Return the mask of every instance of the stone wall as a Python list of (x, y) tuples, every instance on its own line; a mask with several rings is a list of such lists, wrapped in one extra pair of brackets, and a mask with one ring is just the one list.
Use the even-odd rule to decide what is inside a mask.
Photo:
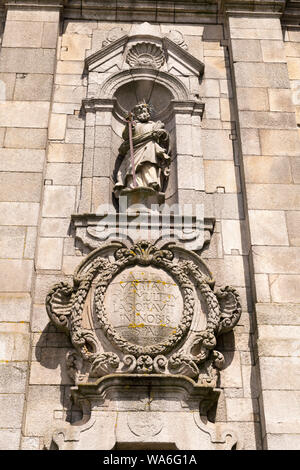
[[(299, 236), (299, 132), (298, 128), (300, 103), (297, 99), (300, 53), (298, 28), (287, 28), (283, 39), (279, 14), (254, 16), (247, 11), (236, 13), (228, 6), (218, 18), (215, 10), (189, 14), (187, 5), (184, 17), (177, 13), (171, 18), (168, 12), (152, 15), (151, 7), (142, 15), (133, 11), (133, 22), (150, 21), (164, 34), (174, 29), (182, 33), (189, 53), (204, 63), (205, 69), (200, 85), (195, 83), (195, 93), (206, 103), (199, 142), (203, 156), (192, 176), (189, 163), (184, 155), (176, 158), (178, 196), (179, 203), (204, 203), (205, 217), (216, 218), (213, 236), (203, 254), (219, 286), (226, 284), (236, 287), (241, 296), (243, 313), (234, 333), (226, 333), (219, 341), (218, 348), (226, 358), (220, 381), (221, 394), (214, 418), (218, 423), (230, 423), (246, 449), (297, 448), (298, 444), (297, 412), (299, 393), (296, 371), (299, 366), (298, 339), (299, 317), (297, 307), (299, 274)], [(42, 449), (47, 430), (58, 420), (75, 421), (81, 415), (69, 396), (72, 381), (65, 370), (65, 356), (72, 346), (67, 337), (50, 324), (45, 307), (45, 297), (54, 284), (62, 280), (71, 282), (74, 271), (88, 252), (75, 245), (70, 216), (88, 206), (87, 201), (94, 200), (94, 207), (101, 203), (110, 203), (112, 163), (92, 161), (84, 144), (89, 137), (89, 125), (80, 112), (83, 99), (87, 97), (87, 79), (84, 73), (86, 57), (99, 50), (109, 31), (117, 26), (128, 32), (133, 25), (124, 9), (117, 19), (108, 12), (79, 11), (73, 1), (63, 10), (59, 6), (29, 7), (18, 5), (8, 6), (0, 56), (0, 84), (6, 95), (0, 104), (0, 224), (1, 292), (0, 323), (1, 333), (0, 448)], [(186, 135), (182, 135), (182, 141), (188, 144)]]
[(284, 43), (280, 18), (267, 18), (263, 15), (229, 15), (228, 24), (236, 90), (236, 103), (239, 121), (244, 184), (251, 244), (251, 255), (255, 293), (257, 324), (256, 336), (257, 362), (260, 372), (260, 391), (259, 395), (263, 444), (265, 448), (275, 449), (280, 446), (290, 448), (297, 446), (297, 409), (299, 405), (298, 384), (295, 378), (299, 367), (297, 347), (298, 339), (297, 310), (299, 270), (296, 260), (300, 256), (294, 232), (299, 206), (299, 180), (297, 176), (297, 163), (300, 149), (295, 102), (293, 66), (294, 59), (290, 59), (293, 49), (292, 39), (296, 39), (298, 33), (294, 31), (294, 36), (288, 32), (286, 38), (289, 42)]
[(51, 101), (59, 23), (59, 12), (57, 8), (40, 9), (36, 8), (20, 8), (16, 5), (7, 8), (5, 27), (3, 35), (0, 64), (1, 96), (0, 115), (1, 137), (1, 206), (0, 210), (1, 241), (1, 369), (3, 376), (1, 383), (1, 446), (13, 449), (20, 447), (21, 429), (24, 414), (25, 392), (28, 375), (31, 338), (30, 334), (31, 300), (34, 278), (36, 239), (39, 223), (42, 194), (44, 165), (47, 142), (47, 132)]

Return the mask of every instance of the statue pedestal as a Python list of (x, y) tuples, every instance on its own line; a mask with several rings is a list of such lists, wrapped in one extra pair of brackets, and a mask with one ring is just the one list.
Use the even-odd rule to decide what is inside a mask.
[(160, 240), (165, 243), (167, 240), (179, 243), (187, 249), (200, 250), (210, 242), (214, 227), (214, 219), (202, 217), (196, 214), (190, 217), (186, 217), (182, 214), (172, 214), (146, 211), (146, 209), (142, 210), (133, 210), (133, 204), (126, 213), (125, 209), (120, 212), (109, 212), (101, 214), (76, 214), (72, 215), (72, 221), (75, 232), (76, 239), (86, 247), (93, 250), (113, 240), (117, 240), (128, 241), (132, 243), (139, 240), (150, 240), (154, 242)]
[(120, 192), (119, 203), (120, 208), (120, 212), (124, 212), (130, 214), (139, 212), (142, 213), (159, 213), (159, 208), (157, 207), (165, 202), (165, 194), (148, 187), (138, 187), (133, 189), (125, 189)]

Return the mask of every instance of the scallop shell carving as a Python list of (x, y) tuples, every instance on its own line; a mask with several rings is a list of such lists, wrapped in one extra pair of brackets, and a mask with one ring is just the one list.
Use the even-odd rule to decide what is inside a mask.
[(158, 69), (164, 64), (165, 58), (164, 54), (161, 48), (154, 44), (143, 42), (142, 43), (138, 43), (132, 46), (129, 51), (126, 58), (126, 62), (132, 67), (149, 67), (153, 68)]

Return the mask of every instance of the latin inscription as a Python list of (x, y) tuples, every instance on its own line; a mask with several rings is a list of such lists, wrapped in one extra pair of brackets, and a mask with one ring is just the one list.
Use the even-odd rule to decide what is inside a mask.
[(179, 288), (175, 282), (168, 274), (161, 270), (151, 267), (145, 267), (144, 269), (136, 267), (125, 270), (115, 278), (114, 282), (108, 287), (105, 298), (105, 304), (108, 314), (109, 322), (113, 325), (117, 332), (129, 341), (143, 346), (154, 344), (162, 341), (176, 330), (176, 328), (181, 319), (183, 304), (182, 296)]

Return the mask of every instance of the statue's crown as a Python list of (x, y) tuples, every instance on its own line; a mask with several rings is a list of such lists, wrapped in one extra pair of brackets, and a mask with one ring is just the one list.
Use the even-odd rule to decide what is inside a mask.
[(146, 102), (147, 101), (143, 100), (139, 102), (134, 106), (133, 110), (133, 114), (134, 113), (139, 109), (142, 107), (146, 107), (150, 114), (152, 112), (153, 108), (151, 104)]

